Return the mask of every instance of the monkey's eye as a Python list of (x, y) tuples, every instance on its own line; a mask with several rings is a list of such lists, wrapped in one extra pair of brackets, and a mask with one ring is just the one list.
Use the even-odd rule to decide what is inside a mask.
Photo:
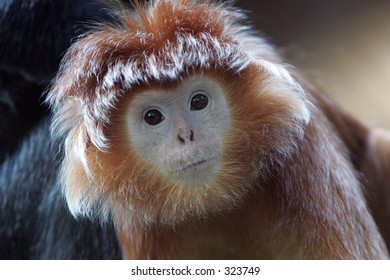
[(190, 109), (193, 111), (197, 111), (202, 110), (207, 107), (209, 100), (207, 96), (203, 94), (196, 94), (196, 95), (192, 97), (191, 102)]
[(164, 120), (164, 117), (160, 111), (156, 109), (150, 109), (152, 110), (148, 110), (144, 115), (144, 121), (148, 124), (152, 126), (158, 125), (160, 123)]

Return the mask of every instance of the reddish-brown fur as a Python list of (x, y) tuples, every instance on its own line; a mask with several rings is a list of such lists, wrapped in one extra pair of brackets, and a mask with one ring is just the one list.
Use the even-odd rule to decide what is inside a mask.
[(389, 201), (390, 195), (390, 134), (388, 131), (378, 130), (372, 130), (368, 136), (368, 144), (361, 162), (361, 170), (365, 175), (365, 183), (367, 196), (370, 208), (389, 249), (390, 246), (390, 205)]
[[(164, 79), (134, 86), (128, 90), (119, 82), (106, 93), (99, 84), (110, 65), (126, 60), (130, 56), (139, 60), (142, 66), (143, 53), (152, 52), (163, 61), (164, 55), (160, 50), (168, 40), (173, 43), (177, 33), (189, 33), (196, 36), (208, 33), (229, 44), (236, 45), (232, 38), (222, 37), (221, 7), (205, 1), (194, 10), (187, 7), (191, 1), (180, 1), (174, 5), (169, 1), (157, 1), (161, 4), (152, 18), (139, 6), (140, 23), (135, 22), (127, 12), (122, 19), (125, 29), (111, 27), (85, 37), (69, 52), (49, 99), (54, 104), (82, 100), (92, 116), (94, 111), (90, 109), (97, 100), (96, 93), (116, 96), (114, 105), (103, 119), (94, 118), (94, 125), (101, 128), (109, 144), (106, 150), (94, 146), (86, 120), (81, 117), (68, 126), (68, 147), (76, 146), (75, 134), (86, 133), (85, 153), (90, 174), (85, 170), (85, 164), (69, 156), (64, 165), (64, 185), (68, 200), (84, 196), (84, 200), (98, 200), (102, 207), (108, 208), (115, 223), (124, 258), (139, 259), (224, 259), (228, 258), (257, 259), (262, 258), (297, 259), (377, 259), (388, 258), (388, 252), (367, 207), (357, 172), (370, 170), (369, 182), (374, 182), (383, 163), (389, 163), (388, 158), (377, 157), (387, 142), (380, 136), (375, 136), (379, 144), (368, 145), (369, 130), (350, 117), (300, 78), (296, 77), (308, 93), (301, 105), (313, 103), (309, 124), (294, 116), (299, 104), (288, 96), (274, 94), (272, 87), (265, 89), (260, 86), (269, 82), (270, 74), (253, 62), (239, 72), (220, 61), (212, 61), (207, 70), (198, 65), (188, 66), (176, 81)], [(138, 156), (130, 144), (126, 131), (124, 116), (133, 97), (149, 87), (172, 88), (183, 79), (194, 74), (205, 75), (217, 81), (224, 88), (232, 116), (232, 125), (224, 137), (224, 154), (222, 167), (207, 193), (201, 188), (186, 188), (159, 173), (158, 168)], [(80, 54), (82, 47), (92, 43), (99, 52)], [(92, 73), (90, 60), (96, 62), (97, 72)], [(378, 162), (379, 167), (371, 168), (370, 161)], [(143, 41), (139, 39), (139, 33), (148, 34)], [(276, 62), (276, 55), (264, 58)], [(73, 66), (83, 70), (76, 75)], [(388, 179), (387, 173), (381, 172), (381, 176)], [(84, 55), (83, 61), (79, 62), (80, 55)]]
[(324, 113), (331, 123), (337, 134), (345, 144), (348, 150), (348, 155), (355, 168), (359, 172), (359, 176), (364, 186), (363, 191), (367, 199), (369, 207), (386, 243), (389, 249), (390, 243), (390, 205), (389, 201), (390, 195), (390, 133), (382, 130), (372, 130), (367, 127), (340, 107), (337, 103), (328, 96), (302, 78), (297, 75), (299, 80), (315, 98), (318, 105)]

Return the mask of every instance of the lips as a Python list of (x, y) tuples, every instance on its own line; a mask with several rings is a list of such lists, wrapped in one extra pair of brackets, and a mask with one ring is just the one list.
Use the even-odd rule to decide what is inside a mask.
[(216, 159), (216, 157), (213, 157), (211, 158), (197, 161), (186, 166), (180, 168), (176, 171), (177, 173), (188, 172), (201, 169), (205, 167), (210, 164), (210, 163)]

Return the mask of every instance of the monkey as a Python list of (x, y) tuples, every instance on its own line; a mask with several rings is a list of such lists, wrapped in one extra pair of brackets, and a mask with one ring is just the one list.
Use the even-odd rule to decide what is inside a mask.
[[(40, 245), (30, 257), (76, 257), (76, 252), (65, 252), (54, 245), (62, 241), (74, 247), (87, 235), (96, 232), (96, 240), (86, 245), (92, 248), (79, 258), (117, 256), (117, 245), (122, 257), (128, 259), (388, 259), (388, 251), (366, 202), (363, 188), (386, 176), (383, 167), (388, 159), (384, 153), (387, 142), (350, 117), (285, 64), (275, 50), (263, 39), (253, 34), (240, 10), (225, 4), (207, 0), (156, 0), (144, 5), (138, 4), (134, 12), (121, 5), (117, 24), (99, 25), (96, 31), (87, 34), (72, 46), (65, 56), (47, 99), (53, 110), (52, 130), (55, 135), (53, 147), (62, 146), (61, 154), (50, 169), (50, 160), (54, 155), (48, 155), (47, 168), (58, 175), (58, 181), (44, 182), (45, 189), (36, 188), (45, 196), (42, 200), (64, 215), (64, 220), (51, 225), (44, 207), (36, 213), (33, 205), (31, 211), (42, 223), (37, 226), (35, 242)], [(76, 223), (69, 227), (79, 228), (79, 235), (73, 238), (57, 229), (72, 222), (62, 204), (59, 188), (64, 193), (69, 211), (79, 219), (101, 220), (110, 226), (97, 230), (87, 221), (84, 226)], [(48, 135), (48, 119), (42, 129), (35, 132), (30, 142), (39, 146), (44, 154), (45, 145), (39, 135)], [(4, 166), (17, 172), (17, 163), (10, 161)], [(45, 246), (47, 237), (54, 242), (52, 248)], [(359, 172), (366, 172), (368, 177), (361, 180)], [(2, 167), (4, 178), (9, 177), (6, 168)]]
[(105, 26), (79, 40), (67, 53), (48, 97), (54, 112), (53, 128), (65, 141), (60, 180), (70, 210), (74, 216), (97, 217), (103, 220), (113, 219), (123, 257), (127, 259), (223, 259), (227, 258), (316, 259), (388, 259), (388, 251), (367, 206), (359, 177), (348, 154), (348, 150), (325, 113), (317, 106), (315, 98), (304, 89), (278, 55), (264, 40), (251, 34), (251, 30), (240, 22), (244, 16), (239, 10), (213, 1), (162, 0), (136, 6), (135, 13), (123, 8), (118, 14), (119, 23), (115, 26)]

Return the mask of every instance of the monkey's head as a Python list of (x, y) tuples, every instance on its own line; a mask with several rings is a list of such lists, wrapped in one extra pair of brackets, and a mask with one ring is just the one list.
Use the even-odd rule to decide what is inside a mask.
[(117, 15), (117, 25), (102, 25), (95, 31), (86, 35), (73, 45), (66, 55), (48, 98), (54, 109), (53, 127), (65, 140), (61, 180), (70, 209), (76, 215), (90, 215), (97, 212), (103, 217), (111, 214), (131, 223), (142, 224), (155, 223), (174, 224), (192, 217), (201, 217), (236, 208), (253, 189), (253, 182), (266, 179), (272, 165), (293, 152), (296, 140), (302, 137), (304, 129), (310, 118), (309, 102), (303, 90), (280, 62), (273, 49), (260, 38), (252, 35), (251, 30), (240, 22), (244, 17), (240, 10), (210, 1), (162, 0), (152, 2), (144, 6), (138, 4), (134, 12), (123, 8)]

